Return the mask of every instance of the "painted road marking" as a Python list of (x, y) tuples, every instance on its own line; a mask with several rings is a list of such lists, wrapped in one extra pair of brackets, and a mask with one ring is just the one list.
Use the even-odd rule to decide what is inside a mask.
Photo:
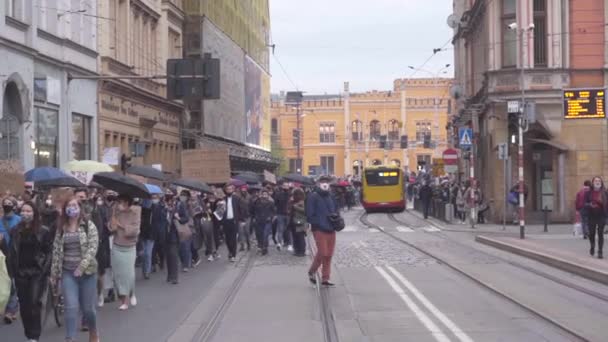
[(396, 229), (398, 231), (402, 233), (409, 233), (414, 232), (414, 230), (408, 227), (401, 226), (397, 226)]
[(473, 342), (473, 340), (442, 312), (423, 295), (415, 286), (400, 273), (395, 269), (391, 266), (387, 266), (387, 268), (393, 275), (396, 278), (424, 305), (435, 317), (439, 320), (462, 342)]
[(350, 225), (348, 226), (347, 226), (341, 231), (346, 232), (354, 232), (359, 230), (359, 227)]
[(426, 232), (440, 232), (441, 230), (435, 227), (427, 227), (423, 228)]
[(386, 281), (393, 290), (403, 301), (408, 307), (417, 317), (424, 325), (438, 342), (448, 342), (451, 340), (441, 330), (429, 317), (412, 299), (383, 268), (376, 266), (375, 268)]

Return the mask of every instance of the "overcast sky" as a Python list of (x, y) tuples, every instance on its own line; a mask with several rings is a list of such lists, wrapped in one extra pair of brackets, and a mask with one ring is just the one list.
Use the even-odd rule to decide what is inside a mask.
[[(342, 90), (344, 81), (349, 81), (351, 92), (392, 89), (393, 79), (409, 76), (414, 72), (408, 66), (418, 67), (433, 54), (433, 49), (443, 46), (452, 36), (452, 30), (446, 25), (446, 19), (452, 12), (452, 0), (270, 0), (272, 39), (276, 46), (275, 57), (271, 56), (272, 92), (277, 93), (282, 90), (293, 90), (294, 87), (280, 67), (279, 63), (283, 66), (289, 76), (299, 89), (310, 94), (337, 93)], [(434, 72), (453, 60), (453, 49), (451, 43), (445, 46), (449, 49), (438, 53), (426, 64), (425, 69)], [(418, 72), (415, 77), (428, 77), (428, 73)], [(454, 74), (450, 67), (449, 76)]]

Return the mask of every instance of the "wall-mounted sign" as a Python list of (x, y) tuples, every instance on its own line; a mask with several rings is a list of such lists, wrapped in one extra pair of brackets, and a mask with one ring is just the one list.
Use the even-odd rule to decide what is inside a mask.
[(575, 90), (563, 90), (564, 115), (564, 119), (600, 118), (606, 118), (605, 109), (605, 89), (577, 89)]

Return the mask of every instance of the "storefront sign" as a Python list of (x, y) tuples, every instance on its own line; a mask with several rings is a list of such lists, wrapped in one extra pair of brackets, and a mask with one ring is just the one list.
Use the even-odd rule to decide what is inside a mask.
[(212, 184), (223, 183), (227, 182), (230, 178), (230, 168), (229, 153), (228, 149), (214, 148), (203, 148), (199, 149), (187, 150), (182, 151), (181, 165), (182, 171), (182, 176), (187, 179), (193, 179)]
[(564, 90), (563, 95), (563, 101), (564, 119), (570, 119), (595, 118), (605, 118), (605, 93), (604, 89), (586, 89), (580, 90)]

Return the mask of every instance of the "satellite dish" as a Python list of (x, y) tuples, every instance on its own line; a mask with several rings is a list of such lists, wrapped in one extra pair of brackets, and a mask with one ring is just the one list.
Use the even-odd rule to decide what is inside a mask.
[(454, 85), (450, 87), (450, 93), (451, 97), (457, 100), (458, 99), (463, 95), (462, 92), (462, 87), (459, 85)]
[(448, 16), (447, 21), (447, 25), (451, 28), (453, 29), (457, 27), (459, 23), (460, 19), (454, 14), (452, 14)]

